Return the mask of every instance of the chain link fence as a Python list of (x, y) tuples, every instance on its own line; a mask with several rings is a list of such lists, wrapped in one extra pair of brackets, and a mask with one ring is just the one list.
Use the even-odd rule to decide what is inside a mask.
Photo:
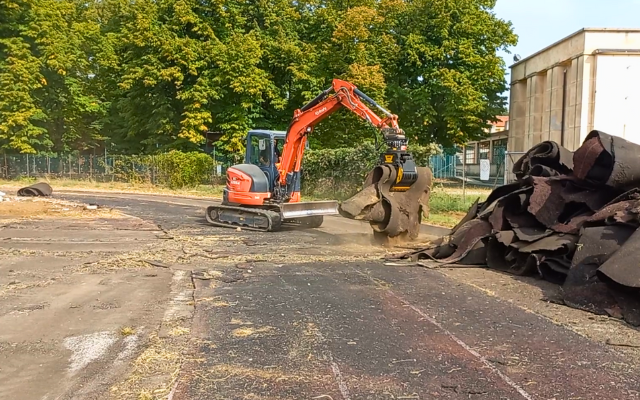
[(516, 181), (516, 178), (512, 171), (513, 169), (513, 165), (527, 152), (507, 152), (505, 155), (505, 161), (507, 168), (507, 175), (506, 175), (503, 183), (506, 184), (511, 183)]
[[(154, 184), (160, 181), (157, 170), (150, 161), (151, 156), (107, 155), (70, 155), (55, 157), (44, 155), (14, 155), (0, 154), (0, 179), (18, 179), (24, 177), (47, 177), (51, 179), (62, 178), (84, 180), (92, 180), (100, 182), (142, 182)], [(435, 179), (461, 182), (463, 180), (469, 183), (484, 186), (497, 186), (515, 181), (515, 177), (511, 172), (514, 164), (525, 152), (507, 152), (506, 148), (494, 148), (491, 157), (487, 157), (489, 164), (489, 176), (481, 176), (483, 153), (477, 154), (471, 157), (460, 149), (446, 149), (444, 154), (430, 156), (427, 164), (431, 168)], [(223, 181), (226, 170), (229, 166), (242, 161), (216, 154), (210, 175), (214, 181)]]
[(515, 179), (511, 171), (513, 164), (523, 153), (513, 153), (507, 152), (507, 141), (495, 142), (491, 145), (482, 143), (463, 146), (444, 150), (444, 154), (431, 156), (429, 160), (429, 166), (432, 170), (435, 179), (453, 181), (461, 183), (463, 181), (473, 185), (494, 187), (502, 185)]
[[(140, 156), (118, 155), (99, 156), (95, 155), (70, 155), (55, 157), (44, 155), (34, 155), (24, 154), (16, 155), (0, 154), (0, 179), (19, 179), (25, 177), (42, 177), (46, 176), (51, 179), (64, 179), (92, 180), (103, 182), (143, 182), (156, 184), (159, 180), (158, 170), (150, 160), (155, 156)], [(224, 176), (226, 169), (234, 162), (223, 156), (216, 156), (210, 174), (214, 179)]]

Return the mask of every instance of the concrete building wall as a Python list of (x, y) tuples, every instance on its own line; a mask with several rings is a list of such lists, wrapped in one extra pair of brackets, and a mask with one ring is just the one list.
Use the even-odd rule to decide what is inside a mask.
[(553, 140), (572, 150), (578, 148), (590, 130), (597, 129), (640, 143), (640, 112), (636, 111), (640, 106), (640, 29), (630, 30), (606, 29), (584, 29), (564, 39), (511, 66), (510, 121), (508, 152), (524, 152), (536, 144), (546, 140)]
[(613, 133), (635, 143), (640, 143), (640, 126), (639, 122), (640, 114), (640, 55), (599, 55), (597, 59), (597, 64), (595, 82), (595, 93), (593, 101), (593, 111), (590, 115), (590, 126), (603, 131)]

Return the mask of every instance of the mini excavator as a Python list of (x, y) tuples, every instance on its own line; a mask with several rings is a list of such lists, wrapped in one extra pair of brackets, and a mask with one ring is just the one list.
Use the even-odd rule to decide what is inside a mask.
[[(418, 178), (417, 168), (412, 156), (407, 150), (407, 140), (404, 133), (398, 126), (398, 117), (385, 109), (351, 83), (334, 78), (331, 86), (301, 108), (295, 111), (293, 118), (286, 132), (254, 130), (249, 132), (244, 163), (228, 167), (226, 175), (227, 179), (222, 204), (209, 206), (206, 211), (206, 219), (211, 225), (258, 231), (276, 231), (284, 224), (292, 224), (310, 228), (321, 227), (325, 215), (339, 215), (338, 201), (318, 201), (302, 202), (300, 195), (300, 178), (304, 152), (307, 147), (307, 138), (317, 123), (344, 106), (380, 130), (384, 138), (387, 148), (378, 161), (378, 165), (392, 165), (397, 172), (390, 191), (406, 192)], [(284, 138), (284, 144), (279, 158), (275, 142), (279, 137)], [(366, 102), (384, 114), (384, 120), (363, 103)]]

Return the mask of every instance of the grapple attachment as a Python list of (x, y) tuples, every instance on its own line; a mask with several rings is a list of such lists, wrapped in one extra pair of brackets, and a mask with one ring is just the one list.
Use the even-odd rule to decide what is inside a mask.
[(392, 181), (389, 190), (392, 192), (407, 192), (418, 179), (418, 175), (417, 168), (413, 159), (409, 153), (402, 151), (394, 151), (392, 150), (382, 155), (381, 166), (389, 166), (393, 172), (390, 178)]
[(395, 165), (385, 163), (374, 168), (368, 175), (365, 181), (364, 189), (340, 205), (340, 214), (344, 217), (352, 219), (368, 221), (376, 235), (381, 235), (389, 238), (404, 237), (412, 240), (418, 237), (423, 213), (428, 212), (429, 198), (432, 179), (432, 173), (429, 167), (416, 167), (412, 159), (413, 170), (408, 174)]
[[(387, 151), (381, 155), (379, 162), (379, 166), (387, 166), (391, 167), (391, 183), (389, 187), (389, 192), (407, 192), (418, 179), (418, 174), (417, 167), (411, 154), (407, 150), (407, 140), (403, 130), (396, 128), (386, 128), (382, 130), (387, 147)], [(377, 168), (372, 171), (372, 174), (379, 174), (383, 172), (376, 172)]]

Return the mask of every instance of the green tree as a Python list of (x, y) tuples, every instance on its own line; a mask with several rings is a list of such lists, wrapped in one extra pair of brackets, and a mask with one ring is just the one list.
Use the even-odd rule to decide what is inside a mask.
[(406, 131), (420, 143), (437, 143), (448, 146), (484, 137), (488, 121), (494, 120), (496, 116), (505, 113), (506, 99), (502, 94), (506, 91), (505, 65), (496, 52), (516, 44), (517, 38), (512, 31), (511, 24), (496, 17), (491, 10), (495, 7), (495, 0), (418, 0), (402, 3), (394, 28), (396, 41), (399, 51), (396, 59), (389, 65), (388, 94), (389, 104), (399, 116)]
[(43, 85), (33, 93), (46, 117), (40, 126), (46, 130), (52, 143), (52, 150), (62, 152), (87, 150), (98, 145), (102, 139), (99, 121), (104, 115), (107, 105), (102, 101), (99, 90), (94, 86), (93, 79), (99, 68), (95, 56), (95, 49), (100, 43), (100, 28), (95, 18), (95, 4), (77, 0), (60, 2), (56, 0), (38, 0), (30, 15), (30, 20), (25, 33), (35, 44), (34, 53), (40, 61)]
[[(335, 77), (348, 80), (399, 117), (401, 125), (414, 142), (450, 145), (481, 137), (487, 122), (504, 111), (505, 68), (496, 52), (517, 42), (510, 24), (493, 15), (494, 0), (258, 0), (250, 2), (234, 0), (199, 1), (195, 0), (7, 0), (0, 2), (0, 150), (21, 152), (54, 151), (85, 151), (108, 143), (116, 151), (131, 153), (151, 153), (169, 149), (198, 150), (207, 131), (222, 131), (222, 145), (230, 152), (244, 151), (243, 137), (250, 128), (286, 129), (295, 110), (327, 88)], [(311, 139), (315, 148), (347, 147), (374, 140), (375, 129), (345, 109), (322, 122)]]
[(46, 83), (40, 71), (40, 61), (32, 52), (33, 43), (24, 33), (27, 28), (30, 12), (34, 6), (32, 1), (11, 0), (0, 2), (0, 149), (7, 151), (15, 151), (25, 153), (36, 153), (37, 149), (48, 146), (49, 142), (45, 129), (36, 124), (46, 116), (31, 93)]

